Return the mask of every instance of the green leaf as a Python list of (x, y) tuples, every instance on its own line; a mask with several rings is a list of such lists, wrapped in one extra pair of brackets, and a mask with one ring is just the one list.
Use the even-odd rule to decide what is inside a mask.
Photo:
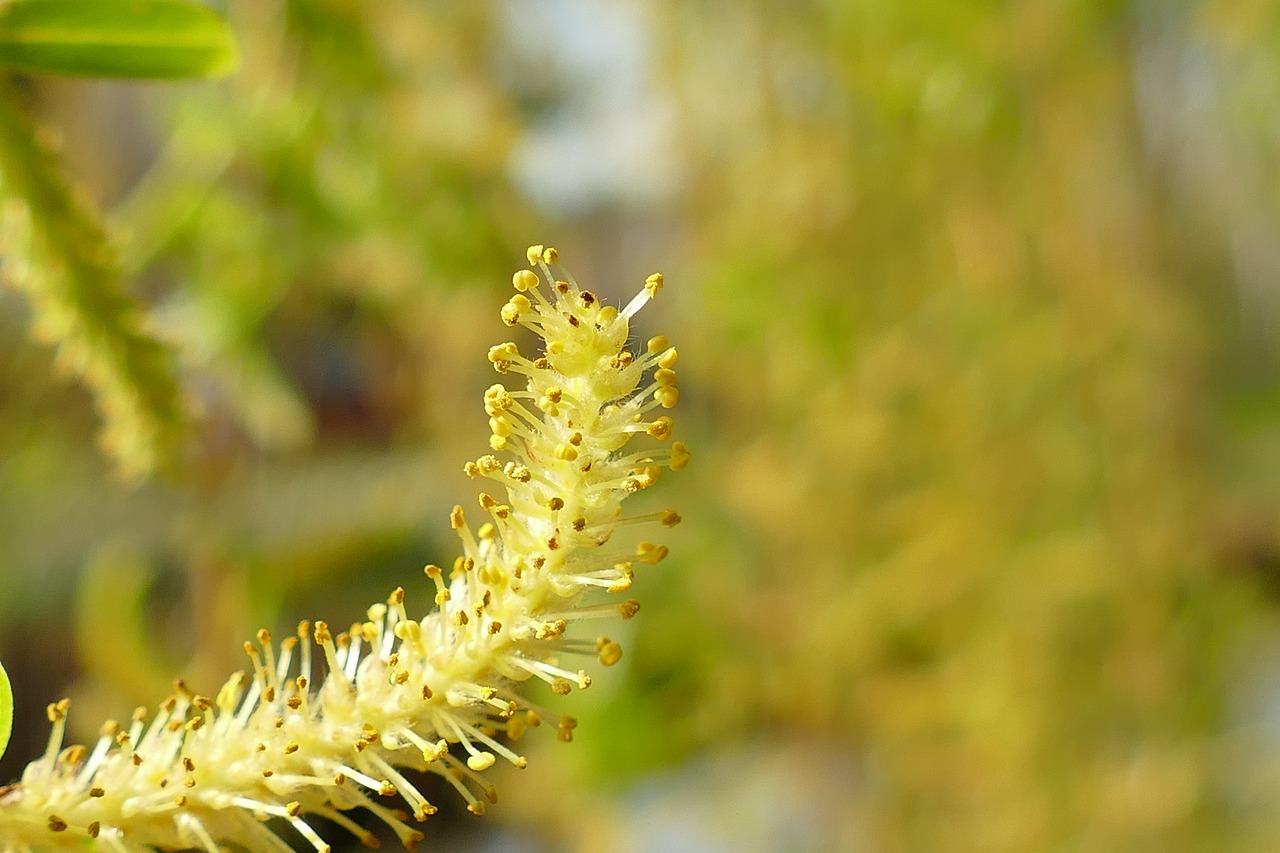
[(0, 757), (4, 754), (11, 732), (13, 716), (13, 696), (10, 682), (2, 664), (0, 664)]
[(221, 16), (206, 6), (184, 0), (16, 0), (0, 14), (0, 65), (23, 72), (112, 77), (155, 78), (209, 77), (230, 74), (237, 66), (238, 54), (234, 32)]

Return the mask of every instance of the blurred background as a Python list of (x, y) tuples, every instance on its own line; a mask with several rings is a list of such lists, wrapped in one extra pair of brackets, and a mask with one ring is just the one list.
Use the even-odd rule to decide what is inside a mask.
[(461, 464), (485, 450), (486, 348), (508, 336), (496, 315), (528, 243), (552, 243), (578, 279), (615, 302), (660, 268), (669, 286), (637, 322), (638, 335), (667, 334), (681, 351), (680, 429), (695, 463), (646, 498), (682, 511), (670, 558), (637, 581), (643, 613), (621, 628), (626, 657), (588, 692), (556, 705), (582, 720), (573, 745), (532, 738), (529, 770), (498, 778), (501, 802), (479, 821), (440, 792), (427, 843), (471, 851), (1255, 851), (1280, 847), (1280, 7), (1267, 0), (1074, 0), (1070, 2), (495, 0), (227, 0), (243, 51), (240, 72), (221, 83), (119, 83), (27, 77), (14, 83), (60, 144), (64, 166), (113, 225), (129, 287), (178, 358), (192, 419), (173, 472), (130, 488), (95, 444), (100, 424), (91, 397), (29, 333), (31, 307), (17, 292), (0, 290), (0, 649), (16, 688), (19, 718), (0, 774), (6, 782), (44, 748), (44, 704), (70, 694), (79, 738), (165, 694), (175, 674), (210, 693), (240, 664), (240, 643), (261, 625), (285, 631), (301, 617), (348, 623), (402, 582), (417, 605), (430, 599), (407, 581), (456, 552), (445, 514), (474, 496)]

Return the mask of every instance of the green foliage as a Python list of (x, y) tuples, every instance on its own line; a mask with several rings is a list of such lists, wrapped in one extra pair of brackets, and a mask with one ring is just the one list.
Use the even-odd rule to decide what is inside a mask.
[[(6, 200), (0, 213), (6, 280), (29, 296), (34, 311), (36, 336), (56, 346), (61, 367), (83, 378), (91, 388), (104, 422), (101, 441), (123, 479), (137, 482), (173, 460), (184, 417), (171, 354), (146, 330), (141, 308), (127, 294), (118, 253), (93, 207), (67, 180), (54, 153), (24, 112), (10, 86), (0, 89), (0, 195)], [(181, 0), (17, 0), (0, 8), (0, 67), (25, 72), (117, 77), (172, 78), (226, 75), (237, 63), (236, 38), (224, 19), (206, 6)]]
[(86, 200), (69, 185), (52, 151), (44, 144), (9, 88), (0, 89), (0, 193), (5, 201), (0, 210), (0, 251), (5, 256), (4, 278), (28, 296), (34, 312), (34, 335), (57, 347), (59, 367), (84, 379), (93, 392), (103, 420), (102, 443), (123, 478), (130, 481), (147, 476), (172, 457), (182, 428), (182, 404), (171, 355), (146, 329), (141, 310), (126, 292), (117, 254), (101, 222)]
[(238, 62), (235, 36), (227, 22), (206, 5), (178, 0), (16, 0), (0, 11), (0, 66), (23, 72), (108, 77), (149, 78), (215, 77), (230, 74)]

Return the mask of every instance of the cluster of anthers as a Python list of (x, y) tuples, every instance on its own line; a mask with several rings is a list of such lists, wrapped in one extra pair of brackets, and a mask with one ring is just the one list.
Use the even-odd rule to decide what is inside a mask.
[(420, 619), (410, 617), (401, 588), (346, 631), (334, 634), (324, 622), (306, 623), (277, 646), (265, 630), (244, 647), (252, 667), (233, 675), (213, 698), (197, 694), (181, 682), (154, 714), (140, 707), (128, 723), (107, 722), (93, 747), (63, 746), (67, 700), (48, 706), (52, 730), (46, 753), (27, 767), (19, 783), (0, 791), (0, 851), (7, 853), (88, 849), (116, 853), (192, 847), (219, 853), (221, 841), (255, 850), (291, 853), (290, 837), (329, 852), (311, 817), (325, 817), (374, 847), (378, 839), (346, 813), (363, 808), (391, 827), (408, 849), (424, 837), (413, 825), (437, 811), (404, 771), (431, 771), (443, 777), (478, 815), (495, 792), (482, 773), (500, 759), (525, 767), (516, 745), (525, 730), (547, 721), (567, 742), (576, 724), (571, 717), (553, 717), (518, 692), (519, 682), (541, 678), (559, 696), (590, 685), (589, 675), (564, 660), (579, 655), (614, 665), (622, 652), (609, 638), (579, 639), (571, 624), (636, 613), (638, 602), (609, 603), (594, 593), (626, 593), (637, 565), (662, 561), (666, 547), (613, 535), (619, 527), (645, 523), (673, 526), (680, 518), (670, 510), (625, 518), (619, 505), (628, 495), (653, 485), (662, 466), (679, 471), (690, 459), (684, 443), (670, 441), (673, 420), (663, 412), (676, 403), (675, 350), (657, 336), (637, 355), (627, 349), (630, 318), (662, 288), (661, 274), (650, 275), (640, 293), (620, 312), (555, 272), (556, 250), (535, 245), (527, 252), (531, 267), (514, 274), (516, 293), (501, 311), (504, 322), (533, 330), (546, 343), (542, 356), (527, 359), (512, 342), (491, 348), (488, 359), (499, 373), (519, 375), (522, 388), (493, 385), (485, 395), (494, 453), (466, 463), (466, 473), (496, 486), (478, 497), (483, 522), (474, 529), (457, 506), (449, 519), (464, 548), (450, 570), (427, 565), (425, 572), (436, 606)]

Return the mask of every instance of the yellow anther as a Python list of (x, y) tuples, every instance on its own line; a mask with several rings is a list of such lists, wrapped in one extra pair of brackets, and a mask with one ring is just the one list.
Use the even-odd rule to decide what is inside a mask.
[(491, 753), (487, 752), (481, 752), (477, 754), (470, 756), (467, 761), (467, 765), (472, 771), (480, 772), (493, 766), (496, 760), (495, 756)]
[(673, 429), (674, 424), (673, 419), (668, 416), (660, 416), (647, 426), (646, 433), (650, 436), (663, 442), (670, 437)]
[(607, 666), (612, 666), (619, 662), (622, 656), (622, 648), (618, 643), (609, 641), (605, 638), (600, 638), (605, 642), (598, 644), (598, 656), (602, 665)]
[(654, 299), (663, 286), (663, 275), (659, 272), (655, 272), (647, 277), (645, 281), (644, 288), (650, 299)]
[(544, 248), (541, 244), (529, 246), (526, 253), (529, 264), (537, 264), (540, 260), (544, 252)]
[(558, 262), (558, 251), (553, 247), (546, 247), (541, 256), (544, 263), (552, 265)]
[(619, 312), (617, 308), (613, 306), (605, 306), (600, 309), (596, 322), (603, 326), (613, 322), (617, 317)]
[(450, 516), (450, 525), (452, 529), (458, 530), (465, 526), (465, 515), (463, 509), (460, 505), (455, 505), (451, 511)]
[(649, 564), (655, 564), (662, 561), (668, 555), (668, 548), (663, 545), (659, 545), (646, 541), (638, 544), (636, 551), (637, 559), (641, 562)]
[(681, 516), (674, 510), (667, 510), (662, 514), (660, 522), (663, 526), (670, 527), (677, 526), (682, 520)]
[(677, 363), (678, 357), (677, 349), (673, 347), (667, 349), (658, 360), (658, 365), (662, 368), (670, 369)]
[(672, 369), (662, 368), (655, 372), (653, 379), (661, 386), (666, 387), (674, 386), (677, 381), (677, 375)]
[(674, 442), (671, 448), (671, 452), (670, 467), (672, 471), (679, 471), (685, 468), (689, 463), (691, 456), (690, 452), (687, 446), (684, 442)]
[(495, 537), (496, 533), (496, 526), (491, 522), (484, 522), (477, 531), (477, 537), (480, 539), (491, 539)]
[(512, 282), (516, 290), (521, 292), (535, 288), (539, 285), (540, 281), (537, 275), (532, 270), (524, 269), (518, 271), (513, 275)]
[(511, 423), (503, 417), (491, 417), (489, 420), (489, 425), (493, 435), (505, 438), (511, 434)]
[(649, 354), (655, 354), (669, 348), (669, 342), (666, 336), (659, 335), (652, 338), (647, 342), (646, 349)]
[(518, 346), (512, 342), (505, 342), (494, 346), (489, 349), (488, 356), (489, 361), (495, 363), (501, 360), (510, 360), (519, 357), (519, 353)]
[(573, 461), (577, 459), (578, 453), (576, 449), (570, 444), (563, 443), (556, 446), (555, 451), (555, 456), (560, 459), (566, 461)]
[(489, 441), (490, 448), (496, 451), (501, 451), (506, 449), (508, 443), (506, 438), (495, 434), (490, 436)]
[(528, 726), (523, 718), (514, 716), (507, 721), (506, 728), (508, 739), (515, 741), (520, 739), (527, 730)]
[(654, 399), (665, 409), (673, 408), (677, 404), (679, 397), (679, 389), (673, 385), (660, 387), (654, 391)]

